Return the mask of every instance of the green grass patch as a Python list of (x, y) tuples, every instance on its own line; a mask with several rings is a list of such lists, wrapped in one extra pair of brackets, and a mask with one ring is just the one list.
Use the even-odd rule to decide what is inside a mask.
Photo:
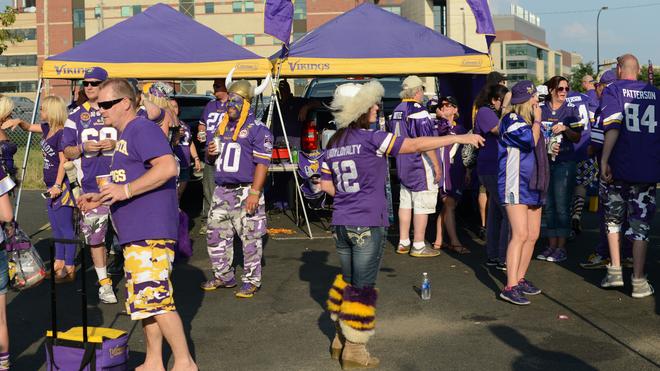
[[(29, 153), (25, 177), (23, 184), (23, 189), (30, 190), (44, 190), (45, 186), (43, 182), (43, 156), (40, 148), (36, 146), (32, 146)], [(27, 147), (23, 146), (18, 148), (17, 152), (14, 156), (15, 165), (18, 169), (18, 178), (20, 181), (21, 171), (23, 164), (23, 160), (26, 148)]]

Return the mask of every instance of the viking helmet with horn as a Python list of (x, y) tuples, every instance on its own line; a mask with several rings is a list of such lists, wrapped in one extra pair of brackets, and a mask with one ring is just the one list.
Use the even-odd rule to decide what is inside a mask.
[(228, 74), (225, 81), (225, 85), (227, 89), (228, 93), (233, 93), (239, 95), (250, 102), (255, 96), (261, 95), (268, 85), (269, 85), (271, 77), (270, 72), (266, 77), (264, 81), (258, 86), (253, 88), (251, 84), (246, 80), (241, 80), (233, 81), (232, 77), (234, 72), (236, 68), (234, 67)]

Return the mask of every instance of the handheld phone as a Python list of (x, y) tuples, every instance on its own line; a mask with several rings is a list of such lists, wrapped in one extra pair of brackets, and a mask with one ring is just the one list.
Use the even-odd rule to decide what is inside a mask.
[(47, 190), (46, 192), (42, 192), (41, 194), (42, 198), (46, 199), (50, 199), (51, 197), (50, 193)]

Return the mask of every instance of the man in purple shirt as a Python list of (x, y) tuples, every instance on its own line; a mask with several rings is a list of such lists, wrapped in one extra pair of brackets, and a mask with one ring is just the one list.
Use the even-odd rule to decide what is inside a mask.
[[(77, 107), (71, 112), (63, 130), (62, 144), (65, 148), (64, 155), (69, 159), (73, 161), (78, 171), (78, 178), (82, 187), (83, 193), (95, 193), (99, 191), (95, 177), (109, 174), (111, 158), (114, 150), (117, 137), (116, 129), (104, 123), (98, 108), (99, 85), (108, 78), (107, 72), (99, 67), (94, 67), (86, 71), (84, 76), (83, 85), (88, 101)], [(92, 258), (99, 282), (99, 298), (101, 302), (108, 304), (118, 303), (112, 287), (112, 282), (107, 276), (105, 237), (108, 226), (109, 208), (103, 204), (99, 207), (82, 213), (81, 227), (86, 243), (90, 246)]]
[(205, 165), (203, 171), (203, 207), (201, 215), (201, 226), (199, 232), (200, 235), (206, 235), (207, 231), (207, 223), (208, 213), (212, 202), (215, 185), (214, 181), (215, 171), (213, 163), (210, 161), (208, 153), (208, 146), (227, 108), (228, 95), (225, 83), (225, 79), (215, 79), (213, 85), (214, 95), (217, 99), (208, 103), (205, 108), (199, 121), (197, 138), (200, 143), (205, 143), (206, 151), (204, 158)]
[(156, 124), (142, 117), (136, 117), (136, 99), (135, 92), (127, 81), (122, 79), (112, 79), (106, 81), (100, 88), (98, 105), (106, 123), (117, 129), (120, 133), (112, 159), (111, 171), (112, 183), (101, 186), (100, 193), (85, 193), (78, 202), (83, 211), (98, 207), (102, 202), (110, 205), (114, 225), (124, 252), (127, 295), (126, 310), (133, 320), (141, 320), (146, 339), (147, 351), (144, 363), (137, 369), (152, 370), (165, 370), (162, 359), (162, 338), (166, 340), (171, 347), (174, 358), (174, 370), (198, 370), (189, 352), (181, 320), (174, 305), (173, 290), (170, 278), (177, 234), (178, 218), (175, 177), (177, 173), (177, 165), (168, 142)]
[(636, 81), (640, 70), (638, 59), (629, 53), (617, 58), (617, 72), (619, 80), (613, 82), (604, 89), (601, 104), (602, 123), (605, 134), (601, 162), (601, 177), (605, 184), (607, 199), (604, 204), (605, 222), (608, 235), (611, 263), (607, 268), (607, 274), (601, 283), (601, 288), (620, 287), (624, 286), (621, 266), (620, 241), (624, 218), (628, 221), (629, 227), (625, 232), (625, 237), (633, 241), (633, 257), (632, 298), (642, 298), (652, 295), (654, 291), (644, 273), (644, 267), (651, 223), (656, 210), (656, 186), (660, 179), (660, 132), (657, 128), (655, 112), (660, 111), (660, 91), (652, 85), (642, 81)]
[(252, 98), (262, 93), (270, 79), (266, 79), (260, 86), (253, 88), (247, 80), (241, 80), (231, 83), (231, 72), (227, 78), (229, 97), (226, 113), (223, 117), (209, 144), (208, 153), (210, 160), (215, 163), (215, 189), (207, 226), (207, 237), (208, 251), (214, 273), (214, 277), (200, 285), (203, 290), (214, 290), (220, 287), (228, 288), (236, 286), (234, 268), (232, 264), (234, 248), (233, 243), (234, 233), (241, 239), (244, 259), (243, 266), (242, 286), (236, 294), (237, 298), (252, 298), (261, 285), (262, 236), (266, 233), (266, 219), (263, 189), (272, 153), (273, 137), (269, 129), (255, 118), (250, 102)]
[[(437, 257), (440, 253), (425, 244), (425, 233), (429, 214), (435, 213), (440, 175), (440, 167), (435, 150), (421, 153), (404, 154), (396, 158), (397, 173), (401, 183), (400, 191), (399, 220), (400, 239), (396, 252), (400, 254), (409, 254), (414, 257)], [(410, 76), (403, 80), (401, 96), (402, 102), (396, 107), (388, 124), (388, 130), (398, 136), (405, 138), (415, 138), (425, 136), (434, 136), (434, 124), (426, 108), (421, 104), (424, 96), (424, 88), (422, 80), (416, 76)], [(409, 238), (411, 219), (414, 210), (413, 220), (414, 232), (412, 247)]]
[(588, 107), (591, 112), (595, 111), (599, 104), (599, 99), (596, 93), (596, 80), (590, 75), (584, 75), (581, 81), (581, 86), (585, 93), (584, 93), (588, 98), (588, 103), (589, 107)]

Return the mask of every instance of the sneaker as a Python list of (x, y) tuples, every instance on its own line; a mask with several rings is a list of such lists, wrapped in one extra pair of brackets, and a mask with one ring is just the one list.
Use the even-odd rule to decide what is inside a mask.
[(554, 262), (557, 263), (565, 261), (567, 258), (567, 254), (565, 249), (558, 248), (549, 256), (547, 256), (546, 261), (550, 262)]
[(399, 244), (396, 250), (396, 253), (399, 254), (408, 254), (410, 251), (410, 245), (407, 245), (407, 246)]
[(413, 257), (424, 258), (440, 256), (441, 252), (437, 250), (435, 250), (427, 246), (418, 249), (413, 247), (410, 251), (409, 255)]
[(628, 268), (633, 268), (633, 258), (631, 257), (626, 257), (628, 258), (624, 258), (621, 263), (623, 267)]
[(601, 282), (601, 287), (605, 288), (616, 287), (620, 287), (624, 286), (622, 275), (622, 267), (613, 267), (609, 264), (607, 267), (607, 274), (605, 278)]
[(542, 292), (539, 288), (535, 287), (532, 283), (524, 278), (522, 278), (518, 283), (517, 287), (520, 292), (526, 295), (537, 295), (541, 293)]
[(498, 264), (494, 267), (498, 270), (503, 271), (507, 271), (507, 268), (506, 263), (498, 262)]
[(199, 235), (206, 235), (207, 233), (207, 225), (205, 224), (203, 224), (200, 226)]
[(515, 287), (513, 288), (504, 288), (499, 296), (504, 300), (516, 305), (529, 305), (530, 301), (522, 295), (520, 291)]
[(236, 292), (235, 295), (238, 298), (249, 298), (253, 297), (258, 290), (260, 288), (250, 283), (243, 283), (239, 291)]
[(113, 290), (113, 289), (112, 285), (108, 284), (104, 284), (106, 285), (102, 285), (99, 289), (99, 299), (102, 303), (107, 304), (113, 304), (117, 303), (117, 299)]
[(490, 267), (495, 267), (499, 264), (499, 260), (497, 259), (490, 258), (485, 262), (485, 266)]
[(597, 253), (592, 253), (587, 259), (587, 260), (578, 264), (585, 269), (601, 269), (606, 267), (610, 262), (609, 258), (605, 258)]
[(654, 291), (653, 287), (649, 283), (646, 277), (638, 279), (636, 279), (633, 275), (632, 280), (632, 298), (642, 298), (653, 295)]
[(215, 277), (204, 282), (200, 285), (201, 289), (206, 291), (210, 291), (214, 290), (218, 288), (234, 288), (237, 284), (235, 277), (227, 281), (224, 281), (219, 278)]
[(547, 260), (547, 257), (551, 256), (553, 253), (555, 249), (556, 248), (551, 247), (547, 247), (543, 252), (535, 257), (539, 260)]

